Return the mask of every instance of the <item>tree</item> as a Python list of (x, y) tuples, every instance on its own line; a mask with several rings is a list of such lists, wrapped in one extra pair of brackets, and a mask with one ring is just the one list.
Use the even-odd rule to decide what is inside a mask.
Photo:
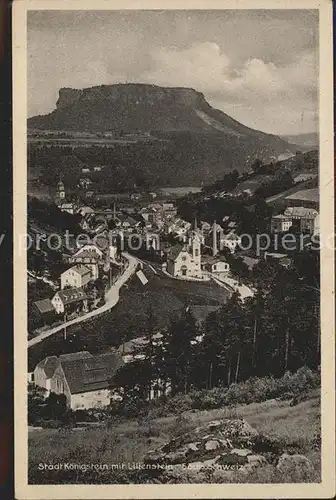
[(252, 169), (254, 173), (258, 173), (263, 164), (262, 160), (258, 158), (256, 158), (251, 165), (251, 169)]
[(33, 425), (39, 420), (41, 419), (42, 409), (46, 402), (47, 391), (43, 388), (36, 386), (30, 383), (28, 385), (28, 424)]
[(150, 398), (151, 389), (155, 386), (159, 384), (162, 376), (162, 363), (163, 355), (161, 339), (161, 335), (157, 330), (157, 326), (151, 305), (148, 311), (144, 335), (140, 344), (134, 347), (132, 352), (133, 360), (124, 366), (118, 371), (116, 379), (117, 385), (128, 391), (132, 390), (136, 392), (140, 398), (146, 400)]
[(172, 318), (163, 340), (163, 376), (166, 381), (170, 383), (173, 395), (180, 392), (187, 393), (192, 385), (192, 375), (193, 369), (192, 360), (195, 349), (196, 338), (199, 334), (199, 330), (196, 323), (196, 320), (191, 311), (189, 306), (186, 306), (181, 315), (177, 318)]

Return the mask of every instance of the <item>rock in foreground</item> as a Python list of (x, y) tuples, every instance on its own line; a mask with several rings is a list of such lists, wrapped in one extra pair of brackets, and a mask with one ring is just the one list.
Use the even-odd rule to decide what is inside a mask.
[[(281, 470), (291, 461), (291, 455), (287, 454), (281, 445), (275, 440), (261, 436), (245, 419), (223, 419), (209, 422), (180, 437), (173, 439), (161, 447), (149, 452), (145, 458), (145, 463), (156, 476), (161, 476), (164, 482), (195, 482), (199, 483), (206, 482), (222, 482), (237, 474), (246, 474), (257, 468), (268, 465)], [(300, 463), (307, 467), (312, 467), (309, 461), (305, 456), (292, 455), (292, 457), (300, 457)]]

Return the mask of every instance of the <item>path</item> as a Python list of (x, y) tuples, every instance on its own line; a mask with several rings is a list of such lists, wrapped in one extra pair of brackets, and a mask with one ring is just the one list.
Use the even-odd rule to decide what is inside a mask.
[(249, 298), (247, 297), (251, 297), (254, 295), (254, 291), (250, 288), (243, 284), (239, 284), (237, 280), (224, 276), (216, 276), (212, 275), (213, 280), (219, 285), (222, 286), (230, 288), (232, 291), (236, 291), (240, 294), (242, 299)]
[(28, 348), (40, 342), (44, 339), (62, 330), (66, 327), (86, 321), (86, 320), (99, 315), (113, 308), (119, 302), (119, 293), (121, 288), (135, 272), (138, 264), (137, 259), (125, 252), (123, 252), (123, 256), (128, 260), (128, 265), (121, 276), (118, 279), (105, 295), (105, 305), (82, 316), (81, 316), (43, 332), (28, 341)]

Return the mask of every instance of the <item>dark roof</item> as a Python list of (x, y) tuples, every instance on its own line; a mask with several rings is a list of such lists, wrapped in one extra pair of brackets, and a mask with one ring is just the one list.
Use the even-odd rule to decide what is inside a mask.
[(68, 353), (59, 355), (59, 359), (61, 362), (64, 361), (69, 361), (79, 359), (84, 359), (91, 358), (94, 356), (88, 351), (78, 351), (80, 352)]
[(61, 299), (64, 304), (67, 304), (85, 299), (87, 297), (85, 292), (82, 289), (73, 287), (75, 288), (72, 288), (61, 290), (56, 293)]
[(47, 314), (47, 313), (55, 311), (55, 310), (49, 298), (45, 299), (44, 299), (34, 302), (34, 304), (38, 310), (41, 314)]
[(290, 207), (286, 208), (285, 213), (284, 215), (290, 217), (309, 218), (314, 219), (318, 214), (317, 210), (309, 208), (302, 207), (296, 206), (298, 207)]
[(137, 221), (132, 217), (128, 215), (122, 214), (120, 214), (119, 217), (119, 219), (122, 223), (127, 222), (131, 225), (134, 225)]
[(99, 261), (100, 259), (99, 255), (94, 251), (92, 250), (84, 250), (81, 252), (80, 252), (77, 250), (75, 254), (72, 255), (71, 259), (88, 259), (92, 260)]
[(310, 201), (318, 203), (319, 201), (319, 188), (313, 188), (311, 189), (302, 190), (291, 194), (286, 197), (286, 200)]
[(89, 273), (90, 274), (91, 274), (91, 270), (82, 264), (78, 264), (72, 268), (77, 271), (81, 276), (84, 276)]
[(170, 248), (170, 250), (168, 256), (169, 259), (175, 261), (178, 256), (183, 249), (183, 245), (179, 244), (176, 245)]
[(102, 355), (64, 360), (61, 361), (61, 365), (64, 372), (67, 383), (72, 394), (80, 393), (109, 388), (111, 385), (111, 381), (117, 370), (123, 363), (120, 353), (116, 352), (107, 353)]

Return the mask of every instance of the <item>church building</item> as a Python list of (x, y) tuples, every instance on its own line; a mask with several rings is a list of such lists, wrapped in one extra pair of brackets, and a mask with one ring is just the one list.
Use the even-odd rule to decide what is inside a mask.
[(197, 224), (195, 222), (195, 227), (192, 231), (186, 243), (182, 244), (178, 244), (171, 248), (168, 254), (167, 263), (167, 272), (175, 277), (186, 277), (202, 279), (201, 260), (201, 235), (197, 228)]

